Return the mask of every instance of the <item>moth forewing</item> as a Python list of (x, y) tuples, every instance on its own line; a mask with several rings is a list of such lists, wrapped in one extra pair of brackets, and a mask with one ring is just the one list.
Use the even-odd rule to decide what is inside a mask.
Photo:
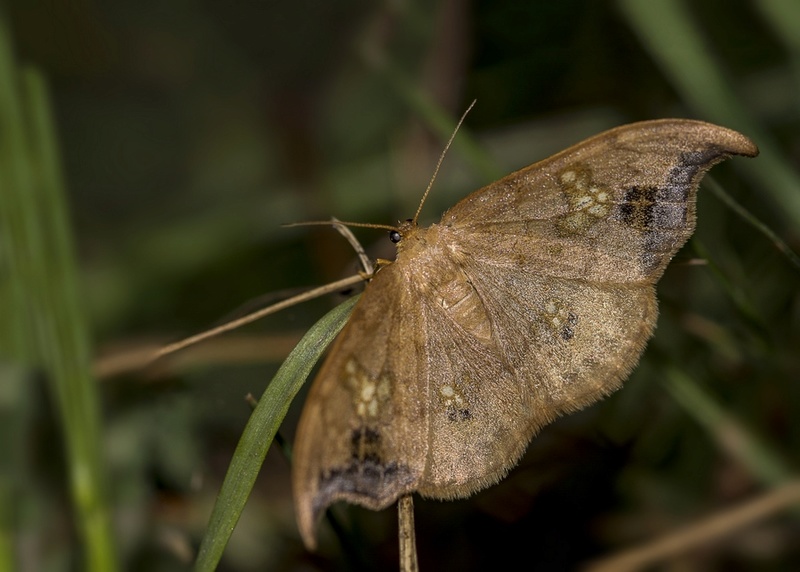
[[(418, 338), (407, 334), (425, 331), (417, 313), (401, 311), (411, 303), (403, 289), (407, 284), (400, 280), (394, 263), (379, 270), (367, 287), (373, 299), (382, 299), (379, 304), (357, 304), (343, 332), (337, 339), (310, 390), (298, 429), (294, 454), (293, 485), (299, 529), (307, 546), (314, 547), (316, 522), (330, 504), (342, 500), (379, 510), (390, 505), (402, 494), (416, 490), (425, 465), (428, 429), (427, 402), (423, 380), (427, 378), (424, 362), (418, 354)], [(365, 347), (372, 347), (375, 352), (364, 352)]]

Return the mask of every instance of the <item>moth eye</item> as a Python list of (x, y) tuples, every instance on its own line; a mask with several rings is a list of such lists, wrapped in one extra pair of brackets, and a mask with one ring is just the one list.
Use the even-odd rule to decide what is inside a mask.
[(401, 233), (395, 230), (393, 230), (389, 232), (389, 237), (391, 241), (392, 242), (396, 244), (400, 242), (402, 238), (402, 237)]

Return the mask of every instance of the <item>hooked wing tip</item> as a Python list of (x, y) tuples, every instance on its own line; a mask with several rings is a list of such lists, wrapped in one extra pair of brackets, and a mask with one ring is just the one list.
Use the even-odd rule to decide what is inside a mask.
[(329, 470), (314, 483), (313, 491), (302, 486), (295, 490), (295, 507), (299, 532), (306, 547), (311, 551), (317, 547), (316, 528), (323, 514), (334, 502), (343, 501), (373, 510), (382, 510), (394, 503), (402, 495), (411, 492), (418, 486), (419, 476), (407, 466), (398, 462), (378, 463), (370, 459), (351, 464), (347, 466)]

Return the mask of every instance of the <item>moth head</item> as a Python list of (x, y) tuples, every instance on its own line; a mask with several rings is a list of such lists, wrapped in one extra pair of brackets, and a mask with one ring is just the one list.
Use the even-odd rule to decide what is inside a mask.
[(414, 219), (407, 219), (399, 224), (398, 228), (394, 228), (389, 231), (389, 238), (392, 243), (398, 244), (411, 232), (416, 228), (417, 224)]

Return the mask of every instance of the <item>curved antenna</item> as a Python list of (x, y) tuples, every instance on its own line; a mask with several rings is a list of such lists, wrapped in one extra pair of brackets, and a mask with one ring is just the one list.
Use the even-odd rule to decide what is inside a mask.
[(342, 221), (336, 220), (322, 221), (312, 221), (289, 223), (285, 223), (280, 226), (285, 227), (312, 226), (338, 226), (357, 227), (378, 229), (382, 229), (392, 231), (398, 231), (398, 228), (390, 225), (367, 223), (362, 223)]
[(237, 328), (271, 314), (301, 302), (315, 298), (356, 284), (365, 280), (361, 274), (351, 276), (329, 284), (315, 288), (298, 295), (294, 296), (242, 317), (214, 328), (161, 348), (152, 355), (151, 361), (220, 334)]
[(445, 156), (451, 145), (458, 131), (465, 119), (467, 115), (475, 105), (476, 101), (474, 99), (462, 115), (448, 141), (439, 158), (433, 174), (420, 202), (419, 206), (412, 220), (412, 225), (416, 227), (418, 218), (420, 214), (425, 201), (430, 191), (442, 164)]

